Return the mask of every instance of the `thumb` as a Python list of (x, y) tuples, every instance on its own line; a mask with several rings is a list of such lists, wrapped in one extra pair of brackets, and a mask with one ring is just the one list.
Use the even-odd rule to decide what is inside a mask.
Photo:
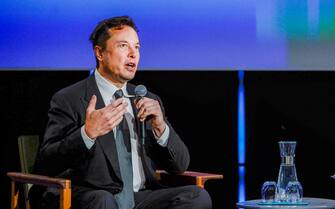
[(86, 115), (90, 115), (95, 109), (97, 98), (95, 95), (93, 95), (90, 100), (89, 104), (86, 110)]

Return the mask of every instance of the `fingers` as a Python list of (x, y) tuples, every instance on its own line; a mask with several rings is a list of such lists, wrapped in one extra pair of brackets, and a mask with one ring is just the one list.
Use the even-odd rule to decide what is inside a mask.
[(148, 104), (148, 106), (146, 106), (140, 109), (139, 113), (138, 114), (139, 118), (144, 120), (147, 117), (151, 115), (156, 116), (158, 116), (160, 114), (160, 110), (159, 106), (152, 104)]
[(120, 106), (118, 105), (123, 104), (127, 105), (127, 103), (125, 99), (124, 98), (121, 98), (117, 99), (111, 102), (112, 103), (107, 106), (115, 107), (113, 108)]
[(136, 108), (140, 110), (145, 104), (149, 104), (147, 103), (149, 102), (153, 99), (151, 99), (144, 97), (138, 100), (136, 100)]
[(109, 132), (115, 127), (122, 121), (123, 116), (127, 110), (127, 103), (124, 99), (120, 99), (116, 100), (112, 103), (101, 109), (96, 110), (95, 108), (96, 100), (96, 96), (93, 96), (88, 106), (85, 124), (85, 130), (87, 135), (91, 138), (95, 138), (99, 136), (103, 135)]
[(101, 115), (101, 119), (103, 121), (100, 123), (101, 131), (101, 135), (103, 135), (109, 132), (118, 125), (119, 125), (123, 118), (125, 113), (127, 112), (126, 106), (127, 106), (126, 102), (125, 104), (121, 104), (118, 106), (114, 108), (105, 108)]
[(123, 109), (119, 111), (115, 111), (115, 113), (107, 120), (105, 124), (106, 124), (107, 127), (106, 128), (111, 130), (115, 127), (121, 122), (123, 118), (125, 113), (126, 113), (126, 109)]
[(89, 115), (95, 110), (95, 109), (97, 98), (95, 95), (93, 95), (90, 100), (89, 103), (89, 104), (86, 110), (86, 114)]
[(111, 120), (116, 120), (116, 118), (122, 117), (126, 112), (127, 111), (126, 106), (127, 108), (127, 104), (120, 104), (120, 105), (114, 108), (114, 107), (105, 108), (102, 114), (105, 120), (105, 122), (109, 122)]
[(136, 106), (139, 110), (138, 114), (138, 118), (142, 121), (144, 121), (147, 117), (151, 115), (155, 117), (162, 117), (162, 112), (158, 101), (148, 98), (145, 97), (143, 98), (137, 102)]
[(146, 118), (150, 117), (150, 122), (153, 129), (156, 135), (156, 136), (160, 137), (163, 133), (167, 125), (164, 119), (163, 113), (160, 105), (158, 101), (148, 98), (144, 97), (136, 103), (136, 107), (139, 109), (138, 116), (139, 120), (143, 122)]

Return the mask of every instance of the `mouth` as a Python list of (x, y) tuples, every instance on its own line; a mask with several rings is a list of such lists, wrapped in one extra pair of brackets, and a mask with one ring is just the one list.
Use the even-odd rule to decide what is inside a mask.
[(128, 68), (126, 69), (133, 70), (136, 68), (136, 64), (133, 62), (128, 62), (124, 65)]

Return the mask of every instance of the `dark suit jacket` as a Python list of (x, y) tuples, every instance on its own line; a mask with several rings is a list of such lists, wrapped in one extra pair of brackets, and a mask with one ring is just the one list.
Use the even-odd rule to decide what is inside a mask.
[[(50, 103), (51, 107), (48, 113), (49, 118), (43, 142), (41, 145), (39, 155), (36, 164), (36, 173), (50, 176), (54, 176), (72, 179), (72, 185), (82, 186), (110, 191), (112, 193), (118, 193), (122, 189), (122, 184), (113, 132), (104, 135), (97, 138), (95, 143), (89, 151), (82, 140), (80, 128), (84, 125), (86, 109), (93, 94), (97, 96), (96, 110), (105, 107), (101, 94), (98, 89), (94, 75), (88, 78), (61, 90), (54, 95)], [(160, 168), (172, 173), (180, 173), (187, 169), (189, 162), (189, 154), (186, 147), (170, 124), (166, 121), (170, 129), (167, 147), (161, 147), (154, 137), (150, 124), (147, 122), (146, 126), (145, 151), (141, 155), (147, 182), (146, 187), (154, 189), (157, 184), (153, 177), (155, 168)], [(148, 92), (147, 97), (152, 98), (159, 101), (164, 115), (164, 109), (158, 96)], [(134, 94), (134, 85), (128, 83), (127, 88), (129, 94)], [(133, 107), (135, 118), (138, 124), (136, 107)]]

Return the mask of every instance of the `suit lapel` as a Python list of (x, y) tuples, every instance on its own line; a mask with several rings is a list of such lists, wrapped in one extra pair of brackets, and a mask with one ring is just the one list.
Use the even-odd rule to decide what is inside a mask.
[[(97, 145), (100, 145), (101, 149), (104, 153), (111, 165), (113, 169), (117, 176), (121, 179), (121, 175), (120, 172), (118, 159), (117, 155), (116, 148), (115, 140), (113, 131), (110, 132), (97, 138), (97, 142), (96, 140)], [(88, 78), (87, 83), (87, 93), (85, 97), (86, 98), (82, 98), (83, 104), (84, 102), (85, 109), (85, 111), (92, 96), (92, 95), (96, 95), (97, 97), (96, 109), (100, 109), (104, 107), (105, 107), (102, 96), (101, 95), (97, 85), (96, 82), (94, 75)]]

